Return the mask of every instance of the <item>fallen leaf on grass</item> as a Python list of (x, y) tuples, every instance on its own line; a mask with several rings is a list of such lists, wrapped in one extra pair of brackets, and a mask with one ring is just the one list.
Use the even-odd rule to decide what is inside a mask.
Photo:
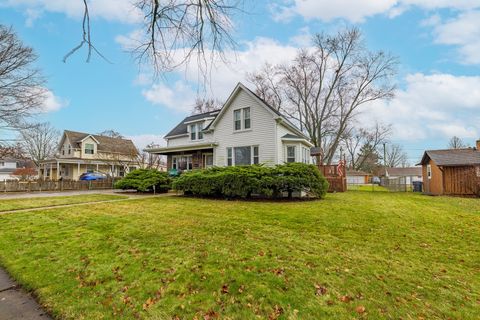
[(279, 318), (283, 313), (283, 308), (275, 304), (273, 312), (269, 315), (268, 319), (271, 320), (275, 320)]
[(243, 293), (243, 292), (245, 288), (245, 286), (243, 285), (241, 285), (238, 290), (239, 293)]
[(353, 300), (352, 299), (350, 296), (346, 295), (344, 297), (343, 295), (340, 299), (341, 301), (345, 303), (348, 303)]
[(229, 293), (229, 288), (227, 284), (224, 284), (222, 287), (221, 292), (225, 294)]
[(357, 313), (362, 314), (364, 313), (366, 309), (365, 308), (364, 306), (360, 305), (361, 306), (357, 306), (355, 310)]
[(315, 294), (319, 296), (321, 295), (325, 295), (327, 293), (327, 289), (324, 287), (320, 285), (316, 284), (314, 285), (316, 290)]

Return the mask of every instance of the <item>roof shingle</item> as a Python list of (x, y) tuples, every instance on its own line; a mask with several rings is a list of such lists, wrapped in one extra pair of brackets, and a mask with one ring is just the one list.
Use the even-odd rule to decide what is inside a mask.
[(137, 149), (131, 140), (127, 139), (119, 138), (115, 138), (99, 135), (65, 130), (64, 132), (72, 144), (76, 144), (78, 146), (82, 140), (89, 136), (94, 137), (99, 143), (96, 149), (101, 152), (117, 153), (122, 154), (132, 155), (137, 153)]
[(432, 159), (438, 166), (459, 166), (480, 165), (480, 151), (474, 148), (468, 148), (464, 149), (458, 149), (436, 150), (427, 150), (424, 155), (422, 159), (421, 164), (425, 164), (428, 162), (428, 158)]

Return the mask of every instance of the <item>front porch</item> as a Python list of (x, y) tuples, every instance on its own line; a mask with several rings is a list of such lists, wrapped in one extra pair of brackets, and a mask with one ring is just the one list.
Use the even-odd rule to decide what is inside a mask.
[(39, 177), (43, 179), (52, 180), (79, 180), (79, 178), (83, 173), (92, 172), (98, 172), (103, 173), (111, 177), (122, 177), (131, 170), (137, 167), (133, 165), (117, 164), (110, 164), (105, 162), (97, 161), (74, 160), (58, 159), (50, 160), (42, 162), (39, 166)]
[(185, 171), (208, 168), (215, 165), (214, 155), (216, 143), (207, 142), (203, 143), (200, 143), (189, 145), (154, 148), (146, 150), (148, 152), (154, 154), (167, 156), (167, 170)]

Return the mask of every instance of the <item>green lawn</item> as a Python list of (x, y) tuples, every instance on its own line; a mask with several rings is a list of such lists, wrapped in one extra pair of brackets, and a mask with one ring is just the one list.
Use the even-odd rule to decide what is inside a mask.
[(53, 315), (63, 319), (111, 319), (115, 318), (186, 319), (278, 319), (401, 319), (480, 319), (480, 200), (474, 199), (431, 197), (414, 194), (379, 192), (347, 192), (327, 195), (326, 200), (307, 202), (250, 202), (206, 200), (175, 197), (165, 197), (9, 214), (0, 216), (0, 263), (28, 289), (32, 290)]
[(20, 209), (26, 209), (61, 205), (100, 201), (121, 199), (125, 199), (128, 197), (119, 195), (97, 194), (85, 194), (87, 195), (70, 196), (48, 197), (21, 198), (15, 199), (0, 199), (0, 212), (13, 210)]

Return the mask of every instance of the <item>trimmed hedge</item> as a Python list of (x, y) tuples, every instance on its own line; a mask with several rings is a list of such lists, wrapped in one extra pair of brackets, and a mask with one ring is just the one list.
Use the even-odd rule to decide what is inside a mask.
[(115, 188), (120, 189), (134, 189), (138, 191), (145, 192), (152, 192), (155, 185), (155, 192), (166, 192), (171, 189), (171, 183), (172, 181), (167, 172), (161, 172), (155, 169), (136, 169), (127, 174), (124, 178), (115, 183)]
[(328, 189), (328, 183), (316, 166), (299, 163), (290, 163), (272, 167), (268, 167), (259, 165), (228, 167), (215, 167), (207, 169), (184, 173), (173, 182), (173, 188), (182, 191), (186, 194), (207, 197), (248, 198), (253, 196), (270, 197), (277, 198), (282, 196), (285, 191), (290, 199), (295, 192), (305, 192), (309, 195), (314, 197), (321, 198), (325, 195)]

